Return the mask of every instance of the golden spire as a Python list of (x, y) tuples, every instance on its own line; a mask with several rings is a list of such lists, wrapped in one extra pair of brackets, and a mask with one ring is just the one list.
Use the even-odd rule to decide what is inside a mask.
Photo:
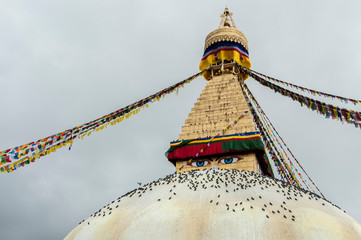
[[(247, 57), (237, 54), (227, 46), (226, 52), (222, 53), (222, 48), (216, 49), (215, 52), (208, 57), (214, 59), (216, 54), (221, 60), (222, 70), (218, 61), (207, 61), (208, 66), (211, 62), (212, 70), (212, 76), (208, 79), (212, 79), (205, 87), (190, 113), (180, 134), (178, 140), (196, 139), (201, 138), (211, 137), (215, 135), (223, 128), (232, 122), (245, 111), (249, 110), (243, 95), (239, 81), (244, 79), (244, 77), (240, 77), (236, 67), (235, 62), (241, 65), (245, 61)], [(246, 36), (237, 29), (232, 18), (232, 14), (226, 7), (221, 17), (220, 27), (207, 35), (205, 45), (205, 50), (213, 44), (221, 42), (241, 43), (247, 51), (248, 49)], [(252, 117), (249, 113), (242, 121), (222, 135), (251, 132), (256, 130)], [(242, 59), (238, 61), (232, 60), (237, 56)], [(230, 55), (231, 59), (221, 59), (224, 54), (225, 58)]]
[(177, 172), (184, 172), (199, 169), (212, 168), (244, 170), (272, 175), (268, 170), (268, 163), (264, 156), (263, 144), (255, 125), (246, 100), (243, 94), (240, 82), (246, 79), (238, 69), (236, 64), (250, 68), (250, 62), (248, 56), (247, 38), (235, 26), (232, 16), (227, 7), (221, 17), (220, 27), (208, 34), (205, 44), (205, 51), (200, 64), (201, 70), (211, 67), (207, 72), (210, 76), (206, 77), (208, 82), (187, 118), (177, 141), (171, 143), (171, 148), (167, 153), (168, 160), (175, 164)]

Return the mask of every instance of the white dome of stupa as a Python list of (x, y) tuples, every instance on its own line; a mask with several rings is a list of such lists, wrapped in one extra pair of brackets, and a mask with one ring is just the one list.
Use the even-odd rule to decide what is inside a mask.
[(117, 239), (278, 239), (338, 239), (361, 239), (361, 225), (336, 206), (315, 194), (293, 186), (285, 182), (251, 172), (235, 170), (213, 170), (194, 171), (178, 174), (173, 174), (145, 185), (126, 194), (93, 214), (81, 223), (67, 235), (66, 240), (92, 240), (100, 239), (104, 240)]

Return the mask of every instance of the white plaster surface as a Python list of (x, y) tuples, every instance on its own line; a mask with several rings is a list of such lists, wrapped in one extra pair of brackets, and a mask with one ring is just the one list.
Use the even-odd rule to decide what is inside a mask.
[(253, 173), (235, 170), (209, 170), (205, 171), (195, 171), (169, 176), (145, 185), (121, 197), (92, 215), (76, 227), (66, 236), (65, 240), (126, 239), (349, 239), (361, 239), (361, 225), (333, 204), (311, 193), (282, 182)]

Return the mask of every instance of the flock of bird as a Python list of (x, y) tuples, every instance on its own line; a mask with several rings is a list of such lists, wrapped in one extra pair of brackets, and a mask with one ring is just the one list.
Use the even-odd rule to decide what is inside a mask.
[[(285, 220), (297, 221), (297, 212), (292, 211), (295, 206), (307, 204), (307, 202), (321, 206), (339, 207), (314, 193), (297, 187), (277, 179), (247, 171), (220, 169), (222, 170), (208, 169), (175, 174), (171, 174), (165, 177), (144, 185), (125, 194), (99, 210), (90, 216), (87, 220), (84, 220), (78, 224), (84, 223), (90, 225), (93, 219), (111, 216), (110, 215), (115, 212), (129, 208), (129, 204), (147, 199), (146, 202), (151, 201), (151, 204), (161, 204), (165, 201), (171, 201), (181, 196), (182, 201), (187, 201), (196, 208), (222, 208), (226, 211), (236, 214), (241, 214), (247, 211), (262, 211), (265, 218), (269, 219), (275, 217), (279, 217)], [(202, 199), (201, 203), (191, 202), (198, 197)], [(208, 205), (203, 204), (206, 200)], [(143, 211), (140, 207), (138, 211)]]

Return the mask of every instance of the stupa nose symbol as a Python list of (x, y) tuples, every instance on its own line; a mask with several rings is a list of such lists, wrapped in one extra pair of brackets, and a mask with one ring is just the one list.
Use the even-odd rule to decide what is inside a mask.
[(217, 165), (215, 165), (211, 167), (211, 170), (218, 170), (219, 169)]

